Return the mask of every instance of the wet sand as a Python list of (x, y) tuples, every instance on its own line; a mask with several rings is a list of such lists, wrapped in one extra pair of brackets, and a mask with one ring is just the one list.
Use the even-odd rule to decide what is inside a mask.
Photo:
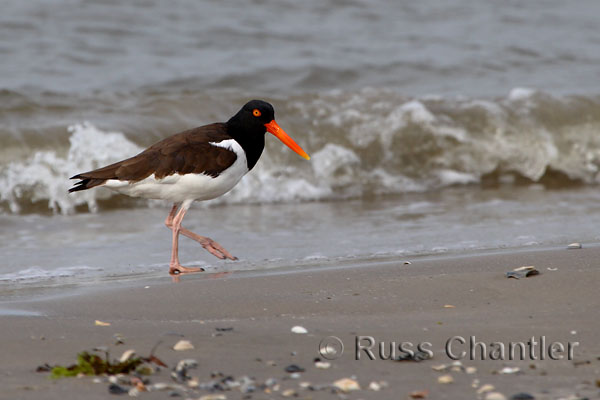
[[(537, 399), (553, 399), (574, 395), (598, 397), (597, 380), (600, 376), (600, 342), (596, 339), (600, 326), (600, 311), (597, 306), (600, 279), (600, 246), (586, 246), (578, 251), (559, 248), (415, 258), (405, 265), (402, 259), (317, 268), (184, 276), (176, 284), (165, 274), (165, 278), (124, 282), (83, 290), (77, 294), (3, 304), (0, 377), (3, 383), (0, 398), (39, 399), (81, 398), (100, 399), (108, 397), (108, 383), (94, 383), (92, 377), (50, 380), (47, 373), (35, 373), (36, 366), (46, 363), (67, 365), (73, 363), (78, 352), (107, 345), (115, 359), (130, 347), (145, 356), (159, 340), (163, 341), (154, 353), (171, 367), (184, 358), (195, 358), (200, 365), (189, 373), (201, 382), (209, 381), (214, 370), (238, 378), (248, 374), (260, 383), (271, 377), (277, 379), (280, 389), (271, 393), (255, 392), (248, 398), (281, 398), (285, 389), (296, 389), (299, 398), (340, 398), (329, 389), (313, 391), (299, 387), (302, 381), (316, 386), (329, 384), (341, 378), (355, 376), (362, 390), (349, 393), (346, 398), (409, 398), (410, 391), (429, 390), (428, 398), (442, 399), (477, 398), (480, 386), (490, 384), (508, 398), (519, 392), (531, 393)], [(452, 352), (469, 351), (469, 336), (485, 343), (489, 354), (491, 342), (523, 342), (544, 337), (547, 345), (559, 341), (566, 350), (571, 342), (575, 358), (569, 361), (565, 350), (562, 360), (551, 360), (546, 348), (545, 360), (540, 360), (539, 344), (520, 361), (485, 359), (469, 360), (468, 354), (461, 361), (464, 367), (476, 367), (476, 371), (437, 372), (431, 367), (453, 362), (444, 349), (447, 341), (457, 335), (467, 340), (465, 346), (455, 337)], [(413, 351), (420, 342), (433, 352), (433, 359), (417, 362), (395, 362), (380, 359), (370, 360), (363, 350), (359, 361), (355, 359), (355, 336), (371, 336), (376, 342), (411, 342)], [(345, 343), (345, 353), (324, 370), (314, 366), (322, 338), (337, 336)], [(523, 265), (534, 265), (542, 274), (519, 280), (506, 278), (503, 273)], [(196, 349), (180, 352), (171, 349), (182, 338), (192, 341)], [(293, 363), (307, 370), (294, 380), (283, 369)], [(148, 378), (153, 382), (172, 382), (167, 369)], [(141, 393), (139, 398), (167, 398), (168, 392)], [(41, 316), (9, 315), (9, 310), (39, 312)], [(191, 389), (183, 398), (198, 398), (209, 392)], [(236, 389), (224, 393), (229, 400), (246, 397)], [(297, 324), (306, 328), (309, 334), (294, 334), (289, 330)], [(386, 381), (379, 392), (367, 389), (372, 382)], [(519, 373), (498, 374), (505, 366), (521, 368)], [(439, 376), (451, 374), (454, 383), (438, 384)], [(116, 333), (123, 335), (125, 345), (114, 345)], [(94, 320), (109, 322), (111, 326), (95, 326)], [(377, 344), (372, 351), (378, 359)]]

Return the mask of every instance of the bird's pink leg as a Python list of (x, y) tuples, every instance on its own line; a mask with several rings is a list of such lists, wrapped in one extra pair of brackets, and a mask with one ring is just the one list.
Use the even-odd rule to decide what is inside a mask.
[(220, 244), (208, 237), (201, 236), (186, 229), (182, 227), (180, 231), (183, 235), (196, 241), (202, 245), (207, 251), (215, 256), (220, 259), (224, 259), (237, 260), (237, 257), (233, 256), (224, 248)]
[(175, 204), (165, 222), (171, 222), (166, 226), (170, 226), (172, 230), (172, 250), (169, 273), (173, 275), (174, 274), (196, 272), (204, 271), (204, 269), (196, 267), (192, 268), (181, 266), (178, 256), (178, 237), (181, 230), (181, 224), (184, 216), (191, 203), (189, 204), (184, 203), (181, 207), (178, 213), (174, 215), (178, 205)]
[[(190, 238), (196, 241), (202, 245), (206, 250), (215, 256), (220, 259), (226, 259), (237, 260), (237, 257), (233, 256), (224, 248), (218, 243), (210, 238), (198, 235), (199, 234), (194, 233), (187, 229), (180, 226), (178, 231), (185, 236)], [(174, 221), (176, 214), (177, 208), (177, 204), (174, 204), (170, 212), (165, 221), (166, 226), (173, 230), (174, 226)]]

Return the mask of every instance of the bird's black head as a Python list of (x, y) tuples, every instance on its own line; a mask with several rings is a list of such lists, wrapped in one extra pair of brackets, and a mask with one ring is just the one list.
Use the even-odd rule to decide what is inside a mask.
[(251, 100), (242, 107), (240, 111), (229, 120), (228, 123), (234, 130), (247, 135), (260, 133), (264, 134), (267, 130), (265, 125), (274, 120), (274, 110), (271, 104), (261, 100)]
[(298, 154), (308, 160), (310, 157), (286, 134), (284, 130), (279, 127), (274, 118), (274, 110), (271, 104), (261, 100), (252, 100), (245, 104), (240, 111), (227, 122), (227, 128), (228, 134), (240, 144), (244, 150), (246, 154), (249, 169), (253, 167), (258, 160), (264, 148), (264, 134), (268, 131), (279, 139), (285, 144)]

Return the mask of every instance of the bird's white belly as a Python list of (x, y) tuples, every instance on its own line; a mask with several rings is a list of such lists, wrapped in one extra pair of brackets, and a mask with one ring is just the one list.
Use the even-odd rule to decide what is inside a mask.
[(232, 149), (237, 155), (236, 161), (228, 168), (215, 177), (204, 174), (189, 174), (181, 175), (176, 173), (157, 180), (154, 174), (138, 182), (131, 182), (108, 179), (104, 186), (120, 193), (135, 197), (155, 199), (164, 199), (173, 202), (181, 202), (187, 200), (208, 200), (221, 196), (233, 188), (248, 171), (245, 154), (239, 144), (233, 140), (228, 140), (211, 144)]

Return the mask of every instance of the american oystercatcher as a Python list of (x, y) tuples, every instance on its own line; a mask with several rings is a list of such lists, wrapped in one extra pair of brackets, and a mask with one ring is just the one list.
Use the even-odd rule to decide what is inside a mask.
[(221, 196), (233, 188), (247, 172), (255, 166), (264, 148), (266, 131), (274, 135), (299, 155), (309, 160), (309, 155), (282, 130), (274, 119), (274, 110), (271, 104), (260, 100), (252, 100), (243, 106), (241, 110), (225, 123), (216, 123), (181, 132), (162, 140), (135, 156), (95, 170), (78, 174), (69, 179), (80, 179), (68, 192), (73, 192), (103, 186), (128, 196), (156, 199), (164, 199), (174, 203), (165, 221), (166, 226), (172, 230), (172, 249), (169, 273), (174, 274), (203, 271), (203, 269), (183, 267), (179, 262), (178, 251), (178, 238), (180, 233), (200, 243), (205, 249), (218, 258), (236, 260), (228, 251), (212, 239), (195, 234), (181, 226), (183, 218), (194, 200), (208, 200)]

